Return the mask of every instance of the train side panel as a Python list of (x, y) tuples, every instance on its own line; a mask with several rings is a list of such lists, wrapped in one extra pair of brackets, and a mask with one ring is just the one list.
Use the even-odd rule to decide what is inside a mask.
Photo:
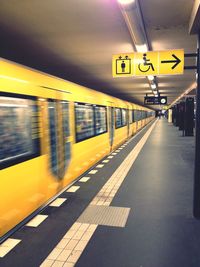
[[(4, 116), (0, 123), (3, 121), (2, 129), (6, 132), (1, 134), (1, 144), (9, 144), (8, 152), (18, 153), (16, 149), (24, 147), (27, 139), (26, 148), (28, 149), (22, 153), (26, 154), (29, 153), (28, 148), (34, 149), (33, 144), (36, 144), (37, 155), (35, 154), (31, 157), (26, 157), (7, 166), (4, 166), (6, 146), (0, 153), (0, 165), (2, 168), (0, 172), (0, 236), (2, 236), (22, 221), (39, 208), (44, 205), (58, 193), (123, 142), (129, 137), (133, 135), (147, 123), (154, 118), (153, 116), (139, 121), (134, 121), (133, 115), (133, 111), (141, 107), (60, 79), (40, 73), (36, 71), (22, 67), (5, 60), (1, 65), (0, 103)], [(17, 144), (20, 138), (11, 143), (12, 137), (8, 130), (12, 128), (12, 116), (21, 122), (16, 127), (24, 127), (21, 131), (21, 146)], [(78, 123), (81, 122), (78, 116), (83, 116), (82, 123), (87, 119), (88, 127), (92, 125), (91, 112), (94, 112), (96, 117), (95, 134), (86, 138), (81, 138), (81, 133), (89, 133), (86, 126)], [(110, 122), (111, 110), (112, 112), (112, 128)], [(30, 127), (29, 130), (25, 124), (27, 122)], [(23, 133), (26, 138), (22, 138)], [(132, 114), (132, 122), (130, 119)], [(9, 154), (7, 157), (9, 162)]]

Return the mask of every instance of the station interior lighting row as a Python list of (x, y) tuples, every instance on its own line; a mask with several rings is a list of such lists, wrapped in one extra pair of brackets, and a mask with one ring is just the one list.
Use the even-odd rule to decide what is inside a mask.
[[(140, 8), (138, 1), (139, 0), (117, 0), (119, 4), (122, 14), (129, 30), (131, 36), (135, 47), (137, 51), (137, 52), (144, 53), (150, 50), (149, 47), (147, 38), (144, 25)], [(147, 77), (152, 93), (157, 98), (160, 94), (157, 87), (156, 77), (152, 75), (147, 76)]]
[[(149, 48), (148, 41), (146, 34), (143, 20), (138, 0), (117, 0), (119, 4), (122, 13), (128, 28), (133, 42), (137, 52), (144, 53), (150, 50)], [(149, 75), (147, 77), (153, 95), (156, 97), (160, 96), (159, 89), (158, 91), (156, 77), (157, 76)], [(194, 90), (197, 86), (196, 82), (195, 82), (188, 88), (178, 97), (173, 101), (169, 107), (169, 108), (173, 106), (181, 100), (182, 98), (187, 96), (190, 91)]]
[(188, 88), (178, 97), (170, 104), (169, 108), (173, 106), (179, 102), (182, 98), (187, 96), (191, 91), (197, 88), (197, 83), (195, 82)]
[(153, 75), (151, 75), (147, 76), (147, 77), (149, 81), (152, 92), (156, 98), (157, 96), (158, 98), (159, 94), (156, 83), (155, 78)]
[(118, 0), (119, 3), (123, 5), (126, 5), (131, 4), (135, 2), (135, 0)]

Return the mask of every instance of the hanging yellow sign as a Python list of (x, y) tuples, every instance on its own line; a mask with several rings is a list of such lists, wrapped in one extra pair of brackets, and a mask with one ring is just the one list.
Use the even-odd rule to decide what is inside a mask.
[(133, 76), (164, 75), (183, 74), (184, 68), (184, 52), (183, 48), (178, 50), (156, 51), (157, 52), (152, 51), (143, 53), (136, 53), (122, 54), (114, 55), (112, 61), (112, 65), (113, 77), (128, 77)]

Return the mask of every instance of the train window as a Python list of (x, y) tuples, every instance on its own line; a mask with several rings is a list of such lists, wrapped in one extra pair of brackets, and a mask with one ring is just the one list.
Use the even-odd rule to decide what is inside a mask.
[(136, 122), (141, 120), (141, 111), (137, 110), (134, 110), (134, 121)]
[(39, 133), (39, 126), (38, 107), (36, 99), (34, 98), (23, 96), (19, 98), (19, 94), (16, 98), (15, 95), (6, 94), (0, 97), (0, 168), (4, 168), (21, 162), (37, 156), (40, 154)]
[(135, 122), (139, 121), (138, 120), (138, 111), (136, 110), (134, 110), (134, 115), (133, 113), (134, 121)]
[(134, 110), (132, 110), (132, 122), (135, 122), (136, 121), (134, 115)]
[(64, 137), (66, 137), (66, 138), (70, 136), (69, 118), (69, 102), (65, 101), (63, 101), (61, 102), (62, 106), (63, 123)]
[(82, 141), (95, 135), (94, 128), (94, 111), (93, 106), (86, 104), (79, 103), (75, 103), (75, 109), (76, 127), (76, 140), (77, 142)]
[(108, 132), (107, 131), (107, 118), (106, 120), (107, 116), (106, 107), (100, 106), (96, 106), (94, 107), (95, 109), (95, 134), (98, 135), (102, 133)]
[(133, 114), (132, 110), (129, 110), (129, 124), (132, 124), (133, 123), (133, 119), (132, 112)]
[(127, 110), (125, 109), (120, 110), (122, 111), (122, 126), (128, 125), (127, 124)]
[(119, 108), (115, 108), (115, 114), (116, 118), (115, 123), (116, 128), (118, 128), (122, 126), (122, 120), (121, 109)]
[(54, 100), (49, 100), (48, 105), (49, 123), (50, 141), (50, 147), (51, 151), (50, 155), (51, 159), (51, 169), (54, 174), (57, 175), (58, 171), (58, 167), (57, 150), (57, 115), (56, 117), (57, 112), (56, 105), (56, 101)]

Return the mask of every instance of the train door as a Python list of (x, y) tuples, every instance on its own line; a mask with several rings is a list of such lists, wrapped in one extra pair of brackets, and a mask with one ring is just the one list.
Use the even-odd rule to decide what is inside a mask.
[(50, 152), (49, 150), (50, 156), (50, 169), (52, 173), (55, 177), (59, 179), (63, 179), (70, 161), (71, 155), (71, 147), (69, 139), (70, 134), (69, 119), (69, 103), (66, 101), (49, 100), (48, 103), (49, 134)]
[(60, 170), (60, 176), (63, 177), (64, 177), (65, 174), (69, 165), (69, 164), (71, 157), (71, 149), (70, 132), (69, 113), (69, 102), (67, 101), (62, 101), (60, 102), (61, 108), (61, 131), (62, 134), (61, 139), (61, 160), (62, 164)]
[(109, 138), (111, 150), (112, 150), (112, 148), (114, 140), (114, 132), (115, 128), (114, 125), (115, 127), (114, 122), (115, 124), (114, 117), (114, 107), (110, 107), (108, 108), (109, 112)]
[(129, 114), (130, 116), (129, 112), (129, 108), (127, 106), (127, 113), (126, 111), (127, 117), (127, 138), (129, 138), (130, 130), (130, 123)]

